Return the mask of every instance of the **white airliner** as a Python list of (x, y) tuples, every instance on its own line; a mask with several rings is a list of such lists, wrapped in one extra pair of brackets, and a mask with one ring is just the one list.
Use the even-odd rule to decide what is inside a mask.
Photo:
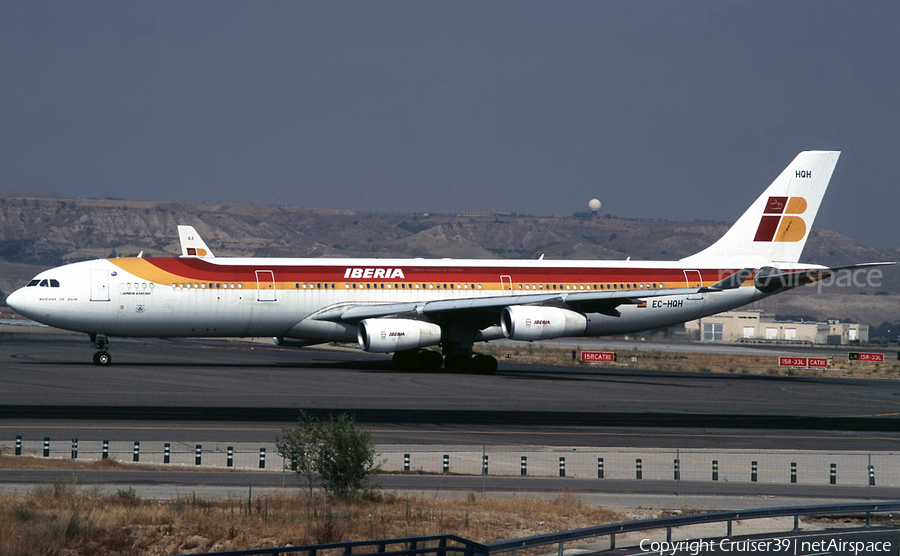
[[(88, 333), (97, 350), (94, 363), (109, 365), (108, 337), (274, 337), (277, 344), (299, 346), (327, 342), (354, 342), (366, 351), (393, 353), (396, 367), (494, 372), (498, 362), (491, 356), (473, 354), (473, 344), (503, 338), (526, 341), (565, 337), (621, 334), (671, 325), (728, 310), (830, 275), (840, 269), (798, 262), (840, 152), (808, 151), (800, 153), (718, 242), (681, 261), (655, 262), (617, 261), (231, 258), (216, 258), (191, 226), (179, 226), (182, 257), (129, 257), (84, 261), (46, 270), (7, 298), (8, 305), (26, 317), (51, 326)], [(440, 351), (422, 349), (440, 345)]]

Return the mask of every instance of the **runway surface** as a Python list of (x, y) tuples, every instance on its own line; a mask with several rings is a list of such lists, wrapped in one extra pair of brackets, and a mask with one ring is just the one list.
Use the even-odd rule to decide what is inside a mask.
[(371, 431), (377, 443), (527, 444), (540, 445), (895, 450), (900, 444), (900, 381), (680, 373), (646, 370), (532, 366), (503, 362), (496, 376), (486, 376), (392, 371), (389, 356), (344, 349), (285, 349), (260, 343), (212, 340), (162, 340), (112, 339), (112, 367), (95, 367), (91, 362), (92, 348), (84, 335), (46, 331), (0, 332), (0, 434), (21, 434), (34, 440), (52, 432), (54, 437), (130, 439), (136, 429), (151, 435), (164, 430), (166, 439), (247, 441), (272, 435), (293, 421), (299, 408), (318, 414), (347, 410)]

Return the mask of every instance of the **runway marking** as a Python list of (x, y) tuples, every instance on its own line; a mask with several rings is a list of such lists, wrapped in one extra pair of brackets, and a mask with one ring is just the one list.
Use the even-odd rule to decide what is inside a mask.
[[(439, 431), (419, 430), (365, 429), (370, 433), (404, 435), (509, 435), (514, 436), (533, 435), (569, 437), (574, 436), (619, 437), (627, 437), (704, 438), (765, 439), (790, 440), (859, 440), (900, 442), (900, 438), (881, 437), (790, 435), (736, 434), (667, 433), (640, 433), (589, 431), (582, 432), (572, 431), (494, 431), (448, 430)], [(13, 430), (69, 430), (73, 429), (90, 430), (150, 431), (223, 432), (279, 432), (283, 429), (267, 428), (189, 427), (142, 427), (112, 426), (108, 427), (88, 426), (60, 426), (46, 427), (30, 425), (26, 426), (14, 426), (0, 425), (0, 429)]]

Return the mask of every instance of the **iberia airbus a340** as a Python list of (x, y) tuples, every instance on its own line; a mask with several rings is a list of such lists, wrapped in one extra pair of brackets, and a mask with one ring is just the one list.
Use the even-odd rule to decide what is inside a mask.
[(656, 262), (620, 261), (217, 258), (190, 226), (179, 226), (182, 257), (112, 258), (79, 262), (47, 270), (8, 297), (7, 304), (26, 317), (51, 326), (87, 333), (98, 350), (93, 361), (100, 366), (111, 363), (108, 337), (274, 337), (279, 344), (308, 345), (326, 342), (357, 342), (364, 351), (392, 353), (396, 367), (494, 372), (498, 362), (492, 357), (473, 353), (473, 344), (503, 338), (528, 341), (556, 338), (621, 334), (670, 325), (722, 312), (833, 274), (839, 269), (798, 262), (840, 152), (808, 151), (799, 154), (721, 239), (706, 249), (678, 261)]

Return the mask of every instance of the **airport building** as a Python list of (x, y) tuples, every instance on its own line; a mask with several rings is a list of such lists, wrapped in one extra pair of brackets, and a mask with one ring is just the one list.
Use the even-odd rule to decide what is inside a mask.
[(825, 322), (793, 321), (777, 321), (774, 314), (756, 310), (726, 312), (685, 323), (685, 330), (688, 336), (706, 342), (797, 343), (831, 345), (844, 345), (868, 342), (868, 324), (842, 323), (836, 320)]

